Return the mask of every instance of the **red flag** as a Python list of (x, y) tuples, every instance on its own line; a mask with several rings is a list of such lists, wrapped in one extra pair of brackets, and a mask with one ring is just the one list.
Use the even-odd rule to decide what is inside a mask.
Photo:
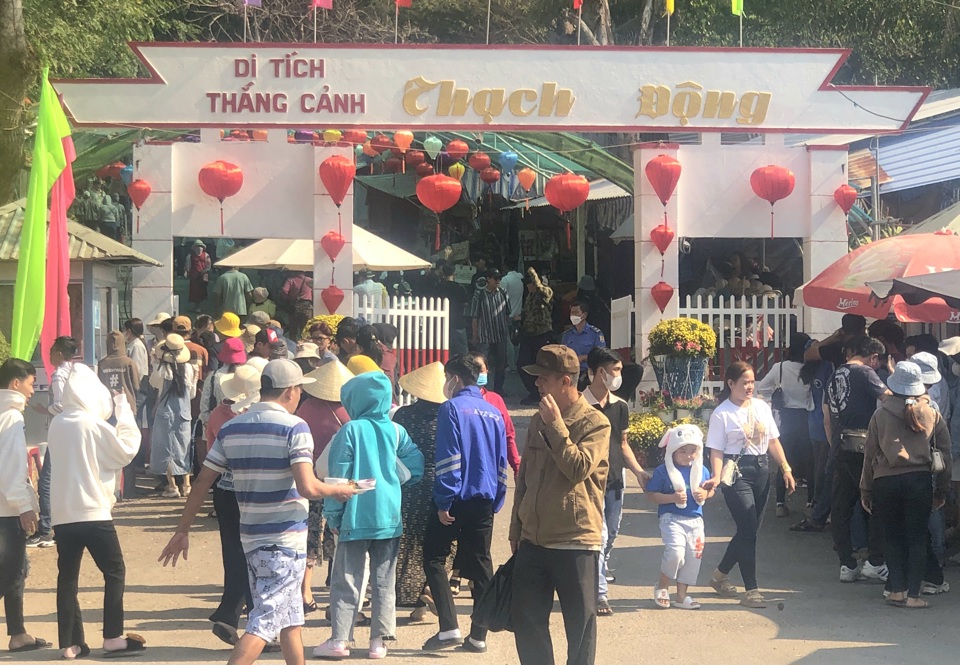
[(312, 0), (312, 8), (320, 8), (330, 10), (332, 10), (333, 6), (333, 0)]
[(577, 10), (580, 10), (582, 6), (583, 2), (583, 0), (573, 0), (573, 8)]
[(412, 0), (395, 0), (395, 3), (397, 7), (411, 7), (412, 5)]

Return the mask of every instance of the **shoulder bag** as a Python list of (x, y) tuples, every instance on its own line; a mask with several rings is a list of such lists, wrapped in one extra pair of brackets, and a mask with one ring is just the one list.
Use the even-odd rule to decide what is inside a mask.
[(784, 399), (784, 394), (782, 385), (783, 371), (783, 361), (779, 365), (779, 378), (776, 390), (771, 394), (771, 407), (773, 411), (781, 411), (785, 408)]

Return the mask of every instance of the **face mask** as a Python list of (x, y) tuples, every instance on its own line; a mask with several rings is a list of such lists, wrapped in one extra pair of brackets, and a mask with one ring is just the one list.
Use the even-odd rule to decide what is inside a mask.
[(583, 321), (583, 317), (571, 315), (570, 318), (571, 323), (575, 326), (577, 326)]
[(454, 396), (456, 388), (457, 382), (457, 378), (451, 378), (444, 383), (443, 389), (443, 393), (446, 398), (450, 399)]
[(612, 392), (619, 390), (622, 385), (622, 375), (612, 376), (605, 372), (603, 378), (603, 382), (607, 389)]
[(487, 385), (488, 378), (488, 374), (485, 372), (479, 373), (476, 385), (480, 387)]

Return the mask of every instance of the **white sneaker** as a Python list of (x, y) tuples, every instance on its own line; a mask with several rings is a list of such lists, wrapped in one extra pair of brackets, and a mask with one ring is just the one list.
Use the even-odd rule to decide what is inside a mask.
[(841, 565), (840, 572), (840, 583), (851, 583), (859, 581), (862, 577), (861, 569), (858, 567), (852, 569), (844, 565)]
[(174, 486), (168, 486), (162, 493), (162, 498), (180, 498), (180, 491)]
[(313, 649), (312, 653), (314, 657), (322, 659), (338, 660), (350, 657), (350, 651), (345, 642), (329, 639)]
[(386, 657), (387, 653), (387, 649), (382, 638), (373, 638), (370, 642), (368, 653), (368, 659), (382, 659)]
[(935, 595), (949, 592), (950, 586), (948, 582), (944, 581), (941, 585), (937, 585), (927, 582), (923, 582), (921, 590), (921, 593), (927, 595)]
[(887, 566), (885, 563), (878, 566), (875, 566), (866, 561), (861, 568), (861, 574), (862, 578), (876, 580), (886, 582), (888, 578), (889, 571)]

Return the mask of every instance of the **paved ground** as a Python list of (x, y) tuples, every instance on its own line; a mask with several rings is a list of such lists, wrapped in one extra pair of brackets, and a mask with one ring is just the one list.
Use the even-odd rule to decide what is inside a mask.
[[(868, 664), (909, 662), (956, 663), (960, 640), (957, 621), (960, 605), (960, 569), (949, 568), (946, 575), (956, 591), (932, 599), (933, 608), (919, 612), (884, 606), (879, 584), (839, 585), (838, 567), (828, 534), (793, 534), (786, 529), (796, 518), (776, 519), (770, 511), (760, 537), (759, 580), (772, 605), (766, 610), (747, 610), (698, 586), (693, 593), (704, 604), (702, 611), (656, 610), (651, 599), (661, 551), (655, 513), (635, 488), (627, 493), (623, 526), (612, 561), (618, 581), (610, 588), (615, 617), (599, 619), (599, 663), (688, 662), (706, 661), (743, 664)], [(117, 506), (115, 514), (127, 564), (126, 630), (144, 635), (149, 649), (137, 663), (225, 663), (229, 651), (210, 633), (207, 618), (217, 603), (221, 571), (216, 523), (203, 517), (194, 531), (189, 561), (172, 571), (155, 562), (177, 519), (184, 501), (149, 497)], [(399, 643), (389, 656), (394, 662), (517, 663), (512, 634), (491, 634), (487, 656), (462, 653), (422, 654), (419, 645), (438, 629), (434, 623), (409, 624), (406, 610), (399, 610)], [(32, 573), (27, 584), (27, 625), (35, 634), (56, 642), (56, 553), (50, 550), (31, 550)], [(721, 557), (734, 526), (720, 497), (705, 508), (708, 539), (701, 578), (704, 582)], [(101, 585), (98, 572), (88, 556), (83, 565), (80, 596), (89, 643), (99, 646)], [(507, 559), (507, 513), (496, 519), (494, 562)], [(329, 636), (329, 628), (313, 617), (305, 629), (305, 645), (312, 647)], [(58, 658), (59, 651), (48, 650), (15, 658), (0, 650), (0, 662), (34, 662)], [(557, 607), (552, 620), (558, 664), (566, 661), (561, 619)], [(469, 600), (458, 600), (462, 628), (468, 627)], [(359, 657), (365, 658), (368, 631), (358, 628)], [(315, 589), (319, 604), (327, 603), (326, 589)], [(282, 662), (280, 654), (268, 654), (264, 662)], [(518, 432), (524, 432), (525, 417), (518, 418)]]

